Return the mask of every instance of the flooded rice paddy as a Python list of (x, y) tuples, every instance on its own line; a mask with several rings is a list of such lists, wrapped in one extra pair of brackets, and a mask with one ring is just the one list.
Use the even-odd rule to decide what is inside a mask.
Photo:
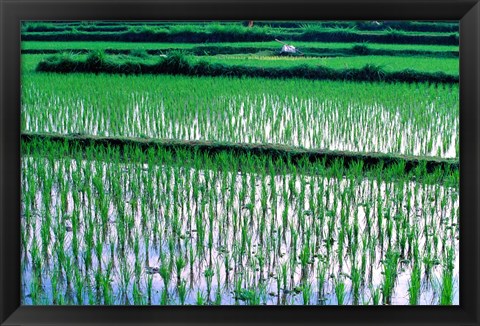
[[(22, 26), (21, 139), (21, 304), (26, 305), (459, 305), (459, 128), (458, 23), (436, 22), (258, 22), (246, 28), (244, 22), (89, 22), (25, 22)], [(273, 37), (298, 48), (294, 58), (277, 52), (284, 44), (269, 40)]]
[(243, 143), (279, 144), (312, 149), (322, 149), (361, 152), (376, 152), (434, 157), (459, 158), (459, 98), (458, 85), (363, 83), (297, 80), (274, 80), (169, 76), (108, 76), (45, 74), (26, 74), (23, 81), (22, 102), (22, 130), (29, 132), (45, 132), (65, 134), (86, 134), (90, 135), (214, 141), (219, 142)]
[(133, 147), (122, 154), (111, 148), (92, 148), (69, 155), (58, 144), (32, 143), (22, 158), (22, 304), (101, 304), (168, 305), (191, 304), (253, 305), (412, 304), (459, 304), (458, 283), (459, 205), (458, 172), (428, 174), (420, 168), (407, 174), (401, 165), (366, 172), (359, 163), (345, 169), (339, 161), (327, 166), (322, 162), (294, 165), (253, 157), (222, 154), (211, 156), (188, 152), (169, 153), (157, 148), (144, 153)]

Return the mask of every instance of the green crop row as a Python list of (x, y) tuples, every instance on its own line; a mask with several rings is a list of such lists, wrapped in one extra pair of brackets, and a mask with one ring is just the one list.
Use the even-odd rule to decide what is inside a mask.
[(230, 55), (204, 56), (193, 58), (192, 63), (205, 61), (211, 64), (220, 64), (225, 66), (261, 68), (269, 69), (272, 68), (292, 68), (302, 66), (314, 69), (319, 67), (323, 67), (335, 69), (362, 68), (368, 65), (373, 65), (381, 68), (382, 72), (398, 72), (406, 69), (410, 69), (419, 73), (434, 73), (441, 72), (453, 76), (458, 76), (459, 72), (459, 63), (458, 58), (441, 58), (404, 56), (400, 57), (384, 56), (360, 55), (348, 57), (317, 57), (289, 56), (254, 54), (234, 54)]
[(123, 25), (123, 29), (119, 29), (120, 26), (102, 26), (97, 29), (92, 25), (80, 25), (74, 26), (58, 25), (52, 24), (50, 32), (47, 27), (42, 31), (40, 27), (35, 30), (28, 29), (28, 25), (22, 30), (23, 34), (60, 33), (93, 33), (131, 32), (140, 33), (146, 32), (153, 33), (158, 33), (167, 32), (171, 34), (198, 33), (198, 32), (215, 33), (231, 33), (242, 34), (246, 32), (258, 34), (297, 35), (305, 33), (320, 33), (329, 32), (333, 33), (342, 32), (354, 32), (364, 35), (377, 35), (382, 33), (394, 35), (439, 36), (458, 35), (458, 29), (450, 33), (438, 32), (434, 32), (404, 31), (396, 29), (388, 28), (381, 30), (358, 30), (355, 26), (341, 25), (329, 25), (314, 23), (307, 23), (303, 24), (299, 27), (292, 28), (274, 27), (270, 25), (261, 24), (253, 27), (245, 27), (241, 22), (207, 22), (194, 24), (189, 23), (177, 24), (163, 24), (157, 25), (153, 24), (139, 25), (130, 25), (127, 23)]
[(180, 25), (179, 27), (170, 29), (150, 27), (134, 27), (127, 31), (121, 32), (84, 32), (80, 31), (62, 32), (22, 32), (22, 41), (107, 41), (140, 42), (169, 42), (194, 43), (217, 42), (245, 42), (272, 41), (277, 38), (284, 40), (293, 41), (338, 42), (363, 42), (382, 43), (417, 44), (459, 45), (458, 33), (446, 34), (424, 34), (401, 32), (393, 30), (384, 32), (361, 32), (349, 29), (334, 29), (328, 30), (313, 28), (307, 28), (296, 33), (276, 31), (265, 27), (248, 28), (237, 25), (217, 25), (207, 26), (205, 30), (199, 30), (195, 27)]
[[(181, 49), (186, 51), (196, 48), (200, 49), (204, 47), (227, 48), (251, 48), (256, 50), (261, 49), (279, 50), (282, 45), (275, 41), (265, 42), (244, 42), (222, 43), (204, 43), (200, 44), (190, 43), (145, 43), (113, 42), (83, 42), (79, 41), (71, 42), (53, 42), (31, 41), (24, 41), (21, 45), (21, 50), (104, 50), (108, 49), (115, 50), (162, 50)], [(443, 52), (458, 53), (459, 49), (458, 45), (426, 45), (404, 44), (388, 44), (366, 43), (333, 43), (311, 42), (294, 42), (293, 45), (300, 50), (310, 49), (313, 51), (320, 51), (320, 49), (331, 50), (351, 49), (356, 46), (366, 46), (373, 51), (395, 51), (399, 52), (406, 51), (414, 53), (417, 52), (425, 52), (430, 53)]]
[(403, 166), (402, 173), (408, 173), (414, 170), (421, 170), (423, 174), (430, 173), (443, 173), (459, 169), (459, 161), (455, 159), (449, 159), (378, 153), (362, 153), (341, 151), (306, 149), (282, 145), (266, 144), (230, 143), (210, 141), (192, 141), (165, 139), (161, 140), (157, 139), (124, 137), (105, 137), (80, 134), (59, 134), (22, 132), (21, 137), (22, 141), (29, 142), (39, 142), (43, 141), (56, 142), (68, 147), (77, 149), (93, 146), (118, 147), (123, 154), (126, 147), (133, 146), (143, 151), (148, 151), (153, 147), (172, 151), (174, 153), (179, 150), (189, 150), (193, 152), (213, 155), (224, 152), (230, 155), (267, 156), (275, 160), (282, 160), (295, 165), (310, 162), (323, 161), (324, 165), (330, 166), (339, 162), (343, 165), (361, 164), (365, 171), (376, 169), (380, 166), (387, 168), (393, 165)]
[(255, 25), (260, 26), (265, 26), (291, 28), (296, 28), (300, 29), (311, 24), (320, 24), (324, 27), (337, 28), (351, 28), (356, 30), (373, 31), (392, 30), (418, 32), (444, 32), (451, 33), (458, 32), (459, 28), (459, 22), (441, 22), (437, 21), (435, 22), (413, 21), (344, 21), (322, 22), (303, 21), (297, 22), (259, 22), (255, 21)]
[[(367, 63), (372, 59), (368, 59), (363, 66), (350, 68), (331, 68), (313, 60), (313, 65), (301, 64), (293, 65), (288, 61), (282, 65), (282, 61), (272, 63), (267, 60), (257, 60), (247, 61), (243, 60), (235, 65), (234, 60), (224, 60), (220, 63), (218, 59), (212, 58), (197, 60), (190, 58), (179, 52), (172, 52), (167, 56), (156, 59), (143, 60), (135, 57), (122, 57), (108, 56), (103, 52), (97, 52), (90, 53), (85, 59), (67, 54), (55, 55), (46, 58), (39, 62), (36, 71), (43, 72), (72, 73), (73, 72), (123, 74), (167, 74), (201, 76), (224, 76), (278, 78), (300, 78), (322, 80), (378, 81), (389, 82), (409, 82), (458, 83), (458, 75), (445, 73), (441, 71), (431, 72), (419, 71), (412, 69), (406, 69), (399, 71), (389, 71), (381, 66)], [(456, 59), (452, 61), (453, 65), (457, 63)], [(454, 72), (458, 67), (451, 67)], [(249, 61), (254, 64), (248, 65)], [(300, 61), (308, 59), (297, 59)]]
[[(383, 21), (379, 22), (369, 21), (349, 21), (327, 22), (304, 21), (296, 22), (254, 21), (255, 26), (274, 28), (277, 29), (281, 28), (290, 30), (303, 29), (314, 26), (318, 28), (349, 28), (359, 30), (372, 30), (377, 31), (394, 29), (400, 31), (429, 32), (458, 32), (459, 27), (458, 23), (436, 22), (394, 21)], [(66, 23), (60, 22), (24, 22), (22, 26), (22, 31), (27, 32), (73, 31), (71, 30), (86, 31), (124, 31), (133, 26), (140, 26), (144, 25), (151, 26), (158, 26), (166, 28), (170, 28), (180, 24), (198, 27), (202, 25), (211, 24), (211, 22), (177, 22), (173, 21), (167, 22), (116, 22), (94, 21), (81, 21), (79, 22), (70, 22)], [(216, 22), (214, 24), (218, 24), (227, 25), (232, 22)], [(247, 23), (243, 21), (243, 26)]]
[(78, 133), (103, 136), (145, 137), (161, 139), (196, 140), (241, 143), (281, 144), (306, 148), (348, 151), (394, 153), (424, 156), (458, 157), (459, 95), (458, 85), (438, 85), (395, 83), (367, 83), (294, 79), (274, 79), (153, 75), (130, 76), (105, 74), (57, 74), (26, 72), (22, 75), (22, 132), (45, 132), (65, 134)]
[[(459, 51), (430, 51), (400, 50), (373, 49), (366, 45), (355, 45), (349, 48), (319, 48), (303, 47), (301, 56), (310, 57), (334, 57), (367, 56), (390, 56), (417, 57), (450, 58), (459, 58)], [(263, 47), (244, 47), (206, 46), (202, 45), (192, 47), (187, 50), (181, 47), (174, 47), (163, 49), (150, 49), (146, 50), (138, 49), (112, 49), (110, 48), (102, 49), (106, 54), (143, 55), (159, 55), (172, 50), (181, 50), (186, 54), (190, 55), (205, 56), (224, 54), (237, 54), (260, 53), (264, 56), (273, 56), (281, 54), (279, 49)], [(64, 52), (69, 53), (69, 52), (83, 54), (88, 53), (92, 50), (86, 49), (23, 49), (21, 54), (55, 54)]]

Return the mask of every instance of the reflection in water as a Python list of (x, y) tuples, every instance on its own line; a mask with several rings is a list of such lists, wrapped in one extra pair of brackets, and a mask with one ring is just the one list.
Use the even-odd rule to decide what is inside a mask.
[[(148, 82), (148, 77), (123, 77), (122, 83), (131, 86), (126, 90), (115, 84), (115, 75), (108, 80), (98, 77), (88, 81), (93, 85), (85, 89), (64, 90), (73, 93), (69, 95), (49, 92), (40, 87), (40, 82), (34, 83), (26, 77), (24, 90), (22, 109), (23, 130), (33, 132), (80, 133), (109, 136), (144, 137), (167, 139), (202, 140), (242, 143), (275, 143), (308, 148), (448, 157), (458, 157), (458, 88), (453, 87), (401, 84), (401, 85), (357, 83), (353, 86), (348, 83), (296, 81), (298, 85), (275, 80), (275, 92), (271, 92), (258, 81), (248, 79), (242, 80), (198, 78), (194, 82), (186, 77), (159, 77)], [(266, 86), (273, 81), (263, 81)]]
[(459, 200), (458, 189), (404, 179), (384, 182), (381, 177), (366, 179), (358, 175), (334, 176), (321, 170), (314, 175), (258, 169), (258, 173), (224, 171), (217, 165), (208, 164), (199, 169), (187, 160), (180, 165), (165, 165), (111, 162), (77, 159), (48, 160), (36, 155), (22, 158), (22, 303), (27, 304), (141, 304), (219, 303), (224, 304), (336, 304), (343, 284), (346, 304), (372, 304), (376, 293), (384, 293), (388, 260), (395, 260), (393, 294), (386, 302), (403, 305), (409, 303), (409, 288), (416, 255), (421, 271), (419, 304), (438, 304), (442, 293), (442, 277), (448, 251), (454, 252), (453, 303), (458, 305), (458, 210)]

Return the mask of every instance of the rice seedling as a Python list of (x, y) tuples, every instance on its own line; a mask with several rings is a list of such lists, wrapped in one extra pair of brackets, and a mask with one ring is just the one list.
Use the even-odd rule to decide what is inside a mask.
[(360, 299), (360, 294), (361, 278), (360, 271), (354, 266), (352, 266), (351, 273), (350, 277), (352, 282), (353, 302), (354, 304), (358, 304)]
[(343, 305), (346, 295), (345, 288), (345, 284), (342, 279), (337, 279), (335, 282), (335, 293), (338, 305)]
[(186, 286), (187, 282), (185, 280), (181, 280), (178, 284), (178, 292), (180, 303), (181, 305), (185, 305), (187, 291), (187, 287)]
[(413, 268), (411, 273), (411, 277), (409, 283), (409, 288), (408, 292), (409, 296), (409, 304), (412, 305), (417, 305), (419, 301), (420, 292), (421, 288), (421, 271), (420, 264), (415, 264)]
[(453, 270), (454, 272), (454, 252), (453, 248), (449, 248), (446, 255), (442, 275), (441, 286), (440, 305), (450, 305), (453, 303), (454, 287)]
[(382, 295), (384, 304), (391, 304), (391, 299), (397, 276), (398, 263), (399, 257), (399, 252), (394, 251), (389, 248), (386, 253), (385, 258), (383, 262), (384, 267), (383, 270), (383, 274), (384, 276), (382, 284)]
[(372, 302), (373, 305), (379, 305), (380, 301), (381, 293), (381, 291), (380, 287), (374, 288), (373, 285), (371, 285), (370, 290)]
[(205, 299), (201, 291), (198, 291), (196, 297), (196, 305), (201, 306), (205, 304)]
[(302, 292), (303, 304), (305, 305), (309, 305), (310, 303), (311, 298), (312, 294), (312, 288), (310, 283), (307, 282), (302, 285)]

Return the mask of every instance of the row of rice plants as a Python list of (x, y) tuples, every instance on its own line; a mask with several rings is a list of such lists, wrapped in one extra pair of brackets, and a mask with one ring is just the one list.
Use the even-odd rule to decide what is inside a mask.
[[(279, 49), (279, 43), (275, 41), (263, 42), (243, 42), (221, 43), (204, 43), (200, 44), (190, 43), (142, 43), (120, 42), (83, 42), (73, 41), (53, 42), (31, 41), (23, 41), (21, 45), (22, 50), (85, 50), (104, 50), (108, 49), (117, 50), (170, 50), (175, 49), (190, 50), (196, 48), (200, 49), (213, 47), (234, 49), (237, 48), (252, 48), (260, 50), (264, 48), (275, 49)], [(459, 45), (426, 45), (404, 44), (387, 44), (365, 43), (333, 43), (311, 42), (295, 42), (294, 45), (302, 50), (308, 48), (313, 50), (322, 49), (338, 50), (341, 49), (350, 49), (356, 46), (366, 46), (369, 50), (380, 51), (400, 51), (421, 52), (435, 52), (439, 53), (446, 52), (459, 52)]]
[[(156, 56), (163, 55), (171, 51), (181, 51), (189, 55), (203, 56), (222, 55), (238, 55), (255, 54), (263, 58), (279, 56), (288, 57), (295, 57), (318, 58), (333, 57), (374, 56), (385, 56), (394, 57), (398, 56), (407, 57), (436, 58), (458, 58), (459, 54), (458, 50), (452, 51), (434, 51), (388, 50), (383, 49), (379, 50), (375, 50), (366, 45), (356, 45), (346, 48), (311, 48), (313, 47), (302, 48), (302, 54), (296, 54), (292, 55), (282, 54), (278, 46), (268, 48), (264, 47), (230, 47), (213, 45), (209, 46), (203, 45), (198, 46), (192, 46), (189, 48), (176, 47), (160, 49), (117, 49), (98, 47), (107, 54), (120, 55), (128, 55), (136, 57), (146, 58), (150, 55)], [(52, 54), (65, 53), (86, 54), (92, 52), (92, 49), (44, 49), (40, 48), (38, 49), (22, 49), (22, 54)]]
[[(383, 82), (400, 82), (417, 83), (421, 82), (454, 84), (458, 82), (458, 74), (447, 73), (433, 66), (434, 71), (426, 71), (407, 68), (400, 70), (391, 70), (379, 65), (373, 64), (361, 57), (357, 61), (356, 66), (352, 67), (346, 64), (345, 59), (338, 59), (331, 61), (343, 63), (342, 67), (334, 68), (320, 64), (324, 59), (311, 58), (307, 59), (287, 60), (283, 57), (274, 58), (281, 63), (277, 66), (265, 61), (266, 57), (261, 60), (253, 60), (252, 64), (235, 64), (234, 59), (230, 60), (216, 61), (205, 57), (199, 58), (188, 56), (181, 52), (173, 51), (162, 57), (150, 56), (142, 54), (132, 56), (118, 55), (107, 55), (102, 51), (94, 51), (87, 56), (83, 55), (64, 53), (48, 56), (41, 60), (36, 68), (36, 72), (77, 73), (140, 74), (167, 74), (197, 76), (259, 77), (276, 79), (297, 78), (320, 80), (329, 80)], [(451, 60), (444, 58), (439, 62), (451, 63), (449, 72), (457, 72), (457, 65), (455, 59)], [(433, 69), (428, 64), (426, 70)], [(318, 64), (299, 64), (303, 62)], [(398, 59), (399, 63), (407, 60)], [(362, 61), (367, 63), (362, 66)]]
[[(348, 49), (321, 49), (313, 51), (326, 51), (330, 52), (310, 53), (306, 56), (286, 56), (280, 55), (271, 49), (259, 54), (252, 54), (247, 52), (255, 52), (261, 48), (237, 48), (203, 47), (189, 49), (181, 52), (187, 54), (192, 51), (197, 52), (199, 56), (185, 55), (185, 59), (193, 65), (199, 65), (204, 62), (210, 64), (219, 64), (227, 66), (233, 66), (269, 68), (293, 68), (301, 66), (312, 69), (320, 66), (335, 69), (360, 68), (373, 63), (377, 66), (381, 67), (383, 72), (396, 72), (411, 68), (415, 71), (429, 73), (442, 72), (446, 74), (458, 76), (459, 72), (458, 52), (449, 57), (444, 57), (446, 52), (432, 52), (436, 57), (426, 56), (419, 56), (411, 52), (400, 52), (396, 50), (378, 55), (370, 55), (368, 47), (360, 46)], [(104, 55), (105, 60), (116, 62), (119, 64), (134, 61), (140, 64), (154, 64), (163, 59), (158, 57), (160, 49), (148, 52), (136, 49), (131, 51), (121, 50), (107, 50)], [(84, 50), (78, 53), (74, 50), (70, 53), (60, 53), (56, 50), (38, 50), (61, 54), (56, 56), (38, 56), (26, 58), (28, 60), (34, 60), (38, 62), (49, 62), (62, 59), (77, 62), (86, 61), (88, 51)], [(80, 63), (76, 70), (81, 72)], [(165, 50), (166, 55), (173, 51)], [(239, 51), (245, 51), (248, 53), (236, 53)], [(365, 53), (355, 53), (360, 52), (365, 51)]]
[(449, 157), (459, 157), (458, 125), (459, 99), (458, 85), (396, 84), (313, 81), (293, 79), (289, 80), (275, 80), (248, 78), (221, 78), (162, 76), (131, 76), (75, 74), (71, 75), (25, 73), (22, 78), (22, 130), (31, 132), (78, 133), (107, 136), (146, 137), (164, 139), (203, 140), (222, 142), (249, 143), (274, 143), (309, 148), (318, 148), (364, 152), (397, 153), (411, 155)]
[(291, 41), (344, 42), (363, 42), (409, 44), (428, 44), (459, 45), (459, 32), (410, 32), (390, 29), (382, 31), (363, 31), (348, 27), (340, 27), (326, 28), (320, 25), (307, 24), (300, 29), (282, 28), (276, 28), (268, 26), (256, 26), (249, 28), (238, 22), (222, 23), (209, 23), (192, 25), (186, 24), (173, 25), (168, 28), (153, 25), (135, 26), (130, 26), (124, 31), (79, 30), (76, 26), (66, 30), (43, 31), (39, 32), (22, 31), (22, 40), (29, 41), (117, 41), (140, 42), (176, 42), (195, 43), (214, 42), (269, 41), (279, 38)]
[(458, 304), (458, 246), (459, 192), (458, 171), (426, 173), (423, 166), (406, 175), (402, 162), (387, 169), (381, 166), (368, 173), (364, 172), (361, 160), (345, 168), (340, 160), (326, 167), (325, 162), (292, 164), (265, 157), (226, 154), (206, 155), (190, 151), (169, 152), (156, 147), (144, 152), (135, 146), (119, 149), (106, 147), (77, 147), (72, 156), (68, 143), (23, 142), (22, 171), (22, 303), (27, 304), (151, 304), (160, 305), (183, 304), (339, 304)]
[(458, 58), (439, 58), (408, 56), (397, 57), (391, 56), (371, 56), (367, 55), (344, 57), (296, 57), (274, 56), (264, 56), (252, 54), (236, 54), (232, 55), (221, 55), (206, 57), (196, 57), (195, 60), (205, 60), (211, 63), (219, 63), (227, 65), (240, 65), (248, 67), (260, 67), (264, 68), (279, 67), (289, 67), (303, 65), (315, 67), (319, 65), (335, 69), (344, 68), (360, 68), (368, 64), (372, 64), (379, 65), (387, 71), (397, 71), (409, 68), (425, 72), (442, 72), (455, 75), (459, 75), (459, 62)]
[[(389, 30), (393, 29), (402, 31), (429, 32), (458, 32), (458, 23), (454, 22), (429, 22), (407, 21), (384, 21), (380, 22), (368, 21), (321, 21), (317, 22), (311, 21), (255, 21), (255, 26), (265, 26), (271, 28), (287, 28), (293, 30), (301, 28), (313, 28), (317, 27), (332, 28), (349, 28), (359, 30)], [(126, 29), (131, 26), (158, 26), (168, 28), (187, 24), (191, 26), (200, 26), (207, 22), (195, 21), (186, 22), (182, 21), (143, 21), (139, 22), (111, 21), (81, 21), (59, 22), (43, 22), (24, 22), (22, 25), (22, 31), (39, 32), (52, 31), (64, 29), (69, 29), (74, 27), (79, 30), (84, 30), (88, 31), (97, 30), (113, 31)], [(210, 25), (231, 24), (231, 22), (219, 21), (214, 23), (208, 22)], [(245, 26), (249, 23), (245, 21), (241, 23)]]

